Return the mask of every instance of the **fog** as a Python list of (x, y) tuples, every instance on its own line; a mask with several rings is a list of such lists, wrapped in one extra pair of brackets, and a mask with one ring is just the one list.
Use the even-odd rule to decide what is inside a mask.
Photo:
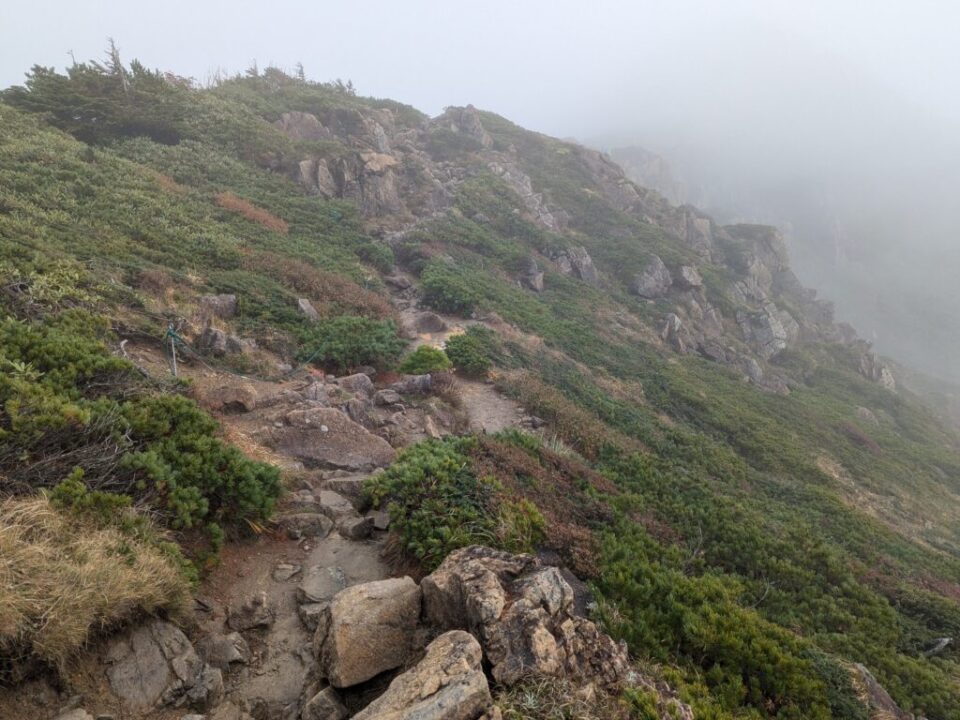
[(606, 148), (640, 145), (667, 158), (683, 197), (724, 219), (778, 222), (787, 230), (801, 279), (837, 302), (839, 316), (850, 321), (882, 351), (937, 375), (960, 381), (960, 292), (955, 275), (960, 269), (954, 214), (960, 181), (959, 4), (944, 2), (730, 0), (609, 2), (542, 1), (465, 3), (369, 0), (365, 2), (167, 2), (152, 4), (106, 1), (79, 3), (5, 0), (0, 9), (0, 87), (18, 83), (32, 63), (65, 67), (72, 53), (79, 60), (101, 56), (108, 36), (115, 37), (124, 56), (204, 82), (219, 68), (240, 72), (254, 62), (290, 68), (300, 61), (312, 79), (351, 79), (362, 94), (396, 98), (435, 115), (446, 105), (471, 103), (506, 116), (527, 127)]

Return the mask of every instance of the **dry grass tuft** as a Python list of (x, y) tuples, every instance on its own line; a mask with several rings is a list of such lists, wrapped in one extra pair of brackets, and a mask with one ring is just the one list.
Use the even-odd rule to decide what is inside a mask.
[(284, 235), (289, 232), (289, 226), (287, 222), (266, 210), (255, 205), (229, 192), (221, 192), (215, 198), (218, 206), (225, 209), (239, 214), (246, 219), (257, 223), (270, 230)]
[(520, 683), (497, 694), (494, 700), (502, 712), (504, 720), (631, 720), (637, 717), (625, 704), (617, 698), (595, 690), (591, 686), (583, 687), (575, 685), (566, 679), (538, 677)]
[(142, 614), (163, 610), (177, 612), (184, 608), (190, 588), (177, 566), (157, 549), (130, 538), (114, 528), (98, 528), (88, 522), (56, 510), (44, 495), (26, 499), (7, 499), (0, 501), (0, 674), (15, 673), (17, 666), (37, 659), (62, 669), (66, 660), (96, 634)]

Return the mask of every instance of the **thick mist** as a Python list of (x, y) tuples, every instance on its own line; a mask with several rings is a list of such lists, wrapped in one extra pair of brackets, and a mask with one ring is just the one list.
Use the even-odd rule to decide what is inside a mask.
[(722, 220), (755, 220), (784, 226), (802, 280), (836, 302), (840, 319), (848, 319), (883, 352), (940, 376), (960, 381), (960, 291), (955, 278), (960, 266), (953, 198), (960, 187), (960, 93), (955, 92), (960, 53), (955, 38), (960, 6), (930, 0), (911, 3), (778, 0), (591, 2), (569, 0), (459, 4), (419, 0), (403, 3), (374, 0), (361, 5), (331, 2), (169, 1), (146, 12), (143, 5), (106, 0), (83, 4), (41, 0), (0, 4), (0, 86), (16, 85), (33, 63), (63, 67), (75, 58), (101, 57), (108, 35), (116, 39), (124, 56), (204, 82), (218, 70), (241, 71), (254, 63), (292, 68), (300, 61), (313, 79), (351, 78), (361, 94), (396, 98), (436, 115), (446, 105), (471, 103), (506, 116), (525, 126), (609, 149), (639, 145), (664, 157), (677, 183), (678, 199), (702, 206)]

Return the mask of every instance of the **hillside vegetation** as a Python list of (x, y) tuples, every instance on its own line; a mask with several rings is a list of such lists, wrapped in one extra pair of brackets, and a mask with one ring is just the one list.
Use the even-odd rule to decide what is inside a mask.
[[(272, 69), (200, 89), (140, 66), (74, 66), (67, 75), (36, 67), (25, 85), (0, 94), (0, 489), (17, 504), (44, 488), (68, 517), (135, 539), (136, 563), (155, 551), (177, 569), (188, 562), (168, 541), (178, 539), (198, 566), (231, 534), (248, 532), (268, 517), (282, 485), (277, 469), (247, 459), (217, 436), (217, 425), (171, 381), (145, 378), (117, 354), (123, 338), (159, 344), (171, 323), (196, 347), (203, 329), (179, 321), (195, 314), (201, 295), (236, 294), (239, 305), (231, 330), (292, 365), (312, 362), (338, 374), (365, 364), (396, 371), (404, 348), (386, 283), (398, 267), (412, 278), (424, 306), (482, 321), (439, 352), (410, 355), (401, 371), (445, 370), (451, 362), (463, 375), (486, 377), (546, 423), (542, 433), (442, 438), (411, 447), (367, 487), (371, 502), (392, 509), (401, 552), (429, 571), (453, 548), (480, 542), (515, 551), (550, 550), (594, 586), (605, 627), (679, 690), (699, 718), (867, 718), (849, 675), (851, 663), (864, 663), (904, 710), (935, 719), (960, 719), (960, 645), (927, 655), (939, 637), (960, 637), (960, 445), (956, 436), (909, 393), (893, 391), (868, 348), (835, 327), (824, 306), (796, 284), (768, 228), (719, 228), (692, 210), (677, 210), (631, 184), (596, 152), (525, 130), (494, 114), (459, 108), (434, 121), (400, 103), (359, 97), (343, 86), (307, 82)], [(273, 377), (276, 366), (236, 353), (204, 359), (220, 367)], [(772, 353), (743, 328), (788, 325), (798, 325)], [(663, 292), (647, 291), (655, 256), (677, 281)], [(166, 602), (146, 593), (124, 601), (151, 609)], [(9, 633), (21, 646), (37, 642), (35, 630)], [(318, 311), (316, 320), (297, 309), (303, 297)], [(96, 514), (104, 506), (125, 508), (111, 520)]]

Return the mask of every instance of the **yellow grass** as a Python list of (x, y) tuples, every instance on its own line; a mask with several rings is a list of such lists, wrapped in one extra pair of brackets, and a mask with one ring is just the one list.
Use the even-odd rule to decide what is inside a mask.
[(45, 496), (0, 500), (0, 667), (15, 665), (18, 659), (37, 658), (61, 668), (70, 655), (99, 632), (142, 614), (162, 610), (179, 611), (189, 596), (189, 585), (173, 562), (154, 547), (131, 539), (114, 528), (100, 528), (54, 509)]

